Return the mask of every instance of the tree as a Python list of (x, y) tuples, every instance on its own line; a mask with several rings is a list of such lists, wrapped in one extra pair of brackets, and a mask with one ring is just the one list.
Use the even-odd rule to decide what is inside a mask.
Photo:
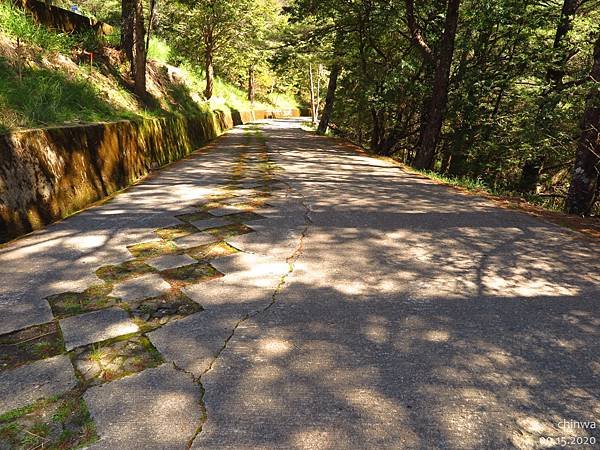
[(140, 97), (144, 97), (146, 93), (146, 59), (145, 36), (144, 15), (143, 0), (135, 0), (134, 17), (134, 33), (133, 40), (134, 46), (134, 92)]
[[(318, 119), (319, 101), (319, 97), (318, 90), (319, 89), (315, 90), (315, 83), (312, 65), (309, 61), (309, 80), (311, 111), (312, 124), (316, 125)], [(318, 75), (320, 77), (320, 70)]]
[(121, 0), (121, 37), (120, 42), (121, 48), (125, 53), (128, 60), (131, 66), (133, 75), (133, 60), (134, 62), (133, 53), (134, 30), (135, 24), (135, 2), (131, 0)]
[(425, 108), (422, 114), (420, 135), (413, 164), (416, 168), (428, 169), (432, 167), (437, 146), (447, 106), (450, 72), (453, 56), (455, 39), (459, 14), (460, 0), (448, 0), (445, 21), (444, 31), (441, 39), (439, 52), (435, 55), (421, 33), (416, 23), (414, 12), (413, 0), (406, 0), (407, 22), (414, 42), (422, 52), (428, 63), (434, 65), (434, 74), (431, 92), (425, 103)]
[(146, 95), (146, 53), (143, 0), (122, 0), (121, 5), (122, 26), (121, 27), (121, 48), (125, 53), (130, 65), (131, 71), (131, 75), (134, 81), (134, 91), (140, 98)]
[(325, 103), (325, 104), (317, 130), (319, 134), (324, 134), (327, 132), (333, 111), (334, 104), (338, 78), (341, 71), (341, 65), (335, 62), (330, 71)]
[(572, 180), (566, 202), (566, 212), (573, 214), (585, 215), (589, 214), (598, 195), (600, 167), (600, 34), (595, 43), (592, 67), (589, 78), (591, 85), (587, 98), (586, 105), (581, 124), (581, 135), (579, 139), (576, 157), (572, 175)]
[(255, 100), (256, 83), (255, 74), (255, 67), (252, 63), (248, 69), (248, 93), (247, 97), (249, 101), (253, 104)]
[(148, 27), (146, 35), (145, 54), (147, 60), (148, 51), (150, 46), (150, 40), (153, 29), (155, 23), (157, 10), (157, 0), (150, 0), (149, 9)]
[(565, 44), (565, 39), (573, 27), (573, 22), (578, 10), (585, 0), (564, 0), (553, 43), (553, 56), (551, 65), (547, 68), (546, 79), (556, 86), (562, 84), (565, 73), (565, 65), (569, 57), (568, 47)]
[[(310, 104), (311, 116), (316, 119), (318, 115), (318, 106), (320, 102), (320, 95), (315, 93), (314, 84), (311, 80), (312, 64), (316, 61), (324, 62), (329, 68), (329, 78), (324, 108), (319, 123), (318, 132), (322, 134), (326, 132), (333, 114), (335, 94), (344, 56), (353, 49), (348, 40), (357, 30), (357, 22), (354, 10), (357, 6), (329, 0), (314, 2), (310, 0), (298, 0), (289, 4), (285, 11), (290, 15), (293, 26), (288, 26), (289, 31), (286, 52), (293, 54), (297, 60), (305, 60), (309, 66), (309, 78), (308, 89), (310, 96)], [(317, 86), (321, 80), (322, 64), (319, 64), (319, 74), (317, 80)], [(289, 56), (284, 60), (287, 67), (291, 65)]]
[(227, 53), (227, 48), (233, 48), (241, 42), (249, 26), (253, 2), (249, 0), (200, 0), (196, 1), (182, 0), (181, 4), (186, 8), (185, 15), (180, 18), (174, 37), (179, 43), (179, 48), (188, 54), (200, 50), (200, 58), (193, 58), (202, 61), (204, 69), (206, 82), (203, 96), (208, 100), (213, 96), (215, 75), (215, 59), (220, 55)]

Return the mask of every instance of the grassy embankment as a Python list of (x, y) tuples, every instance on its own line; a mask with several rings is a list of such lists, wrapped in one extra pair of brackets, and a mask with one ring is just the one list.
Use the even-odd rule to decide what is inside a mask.
[[(251, 105), (246, 99), (244, 91), (218, 78), (215, 86), (215, 95), (208, 103), (202, 96), (204, 81), (200, 71), (188, 64), (178, 67), (168, 65), (172, 51), (164, 41), (152, 38), (149, 50), (148, 79), (148, 97), (142, 100), (133, 95), (125, 61), (120, 53), (110, 45), (119, 40), (117, 35), (100, 40), (92, 33), (73, 35), (55, 32), (35, 23), (28, 15), (5, 0), (0, 0), (0, 133), (16, 129), (71, 123), (107, 121), (159, 116), (171, 113), (192, 114), (204, 114), (213, 109), (242, 109), (295, 106), (293, 99), (283, 97), (277, 106), (271, 103)], [(89, 51), (94, 52), (94, 62), (90, 64)]]

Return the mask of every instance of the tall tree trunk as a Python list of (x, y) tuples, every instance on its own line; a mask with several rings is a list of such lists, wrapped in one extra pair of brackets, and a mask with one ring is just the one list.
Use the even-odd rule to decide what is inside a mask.
[(590, 213), (598, 194), (600, 170), (600, 35), (594, 46), (594, 60), (590, 76), (592, 84), (586, 100), (586, 105), (581, 125), (582, 132), (578, 144), (578, 148), (573, 170), (572, 180), (566, 201), (566, 212), (573, 214), (586, 215)]
[(317, 120), (319, 120), (320, 105), (321, 93), (321, 77), (323, 68), (321, 64), (318, 65), (317, 78), (317, 85), (316, 94), (315, 109), (316, 113), (315, 115)]
[(557, 85), (562, 83), (564, 75), (565, 64), (567, 60), (568, 55), (564, 48), (564, 39), (572, 28), (572, 24), (576, 14), (583, 1), (584, 0), (564, 0), (562, 9), (553, 44), (553, 48), (556, 52), (553, 63), (548, 69), (546, 76), (549, 81)]
[(205, 66), (206, 84), (204, 94), (207, 101), (212, 97), (213, 93), (214, 85), (214, 73), (213, 52), (211, 46), (207, 46), (205, 50)]
[(313, 76), (312, 63), (309, 63), (309, 72), (310, 90), (311, 110), (312, 124), (315, 125), (317, 121), (317, 114), (315, 106), (315, 94), (314, 81)]
[(459, 14), (460, 0), (448, 0), (444, 30), (441, 41), (439, 55), (436, 62), (432, 89), (427, 110), (427, 122), (420, 137), (420, 141), (413, 164), (416, 168), (427, 169), (432, 168), (436, 149), (439, 140), (447, 104), (450, 72), (453, 56), (455, 39)]
[(148, 28), (146, 34), (146, 45), (145, 43), (146, 61), (148, 53), (150, 44), (150, 40), (154, 24), (154, 20), (156, 15), (156, 10), (157, 0), (150, 0), (149, 10), (150, 8), (148, 23)]
[(135, 70), (134, 75), (134, 91), (140, 98), (146, 95), (146, 62), (145, 39), (144, 17), (143, 4), (142, 0), (135, 0), (134, 41), (134, 66)]
[(255, 98), (255, 74), (254, 67), (250, 66), (248, 70), (248, 99), (253, 105)]
[(134, 35), (135, 13), (135, 0), (121, 0), (121, 32), (120, 45), (125, 54), (130, 65), (132, 79), (134, 76), (134, 68), (133, 47)]
[(372, 124), (371, 139), (370, 148), (372, 152), (380, 153), (382, 149), (382, 145), (384, 137), (385, 129), (385, 120), (386, 118), (385, 111), (382, 109), (371, 108)]
[(337, 82), (339, 75), (341, 71), (341, 65), (335, 62), (330, 73), (324, 108), (321, 117), (318, 128), (318, 134), (325, 134), (329, 126), (334, 105), (336, 88), (337, 88)]

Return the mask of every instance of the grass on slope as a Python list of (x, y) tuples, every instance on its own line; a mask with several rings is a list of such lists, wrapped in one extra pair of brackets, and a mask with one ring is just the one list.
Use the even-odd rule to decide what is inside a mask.
[[(147, 82), (148, 96), (143, 101), (134, 96), (127, 86), (132, 84), (122, 54), (100, 42), (94, 32), (70, 35), (55, 32), (35, 23), (31, 17), (8, 1), (0, 0), (0, 132), (16, 129), (76, 122), (92, 122), (164, 115), (170, 113), (190, 115), (205, 114), (211, 110), (266, 108), (295, 106), (294, 98), (282, 96), (265, 99), (265, 103), (249, 103), (245, 91), (219, 78), (215, 80), (213, 97), (207, 102), (203, 96), (205, 82), (202, 70), (186, 62), (180, 68), (168, 65), (180, 59), (163, 39), (153, 37), (150, 42)], [(95, 56), (93, 68), (89, 63), (89, 55), (82, 50), (94, 51)]]
[[(247, 98), (247, 94), (246, 90), (232, 84), (216, 76), (213, 89), (213, 96), (208, 103), (212, 109), (233, 109), (238, 110), (280, 108), (295, 108), (299, 105), (292, 94), (275, 93), (270, 94), (262, 101), (255, 101), (253, 105)], [(176, 55), (165, 40), (157, 37), (151, 37), (148, 52), (148, 58), (164, 64), (171, 64), (173, 59)], [(187, 63), (183, 63), (178, 69), (178, 74), (186, 80), (186, 84), (190, 87), (193, 92), (202, 93), (205, 87), (205, 78), (203, 72), (197, 68)]]
[(171, 61), (172, 51), (170, 47), (165, 40), (152, 36), (151, 36), (148, 48), (148, 59), (157, 61), (168, 65)]
[(277, 108), (284, 109), (299, 108), (299, 104), (297, 99), (292, 94), (286, 93), (273, 92), (273, 93), (267, 95), (267, 98), (270, 104), (271, 104)]
[[(93, 33), (70, 35), (53, 31), (34, 22), (32, 18), (9, 2), (0, 0), (0, 133), (10, 129), (79, 121), (91, 122), (136, 117), (134, 112), (107, 100), (106, 92), (101, 91), (89, 75), (89, 66), (79, 66), (65, 58), (58, 57), (62, 54), (69, 55), (76, 49), (95, 49), (99, 44), (96, 37)], [(118, 90), (111, 87), (112, 92)]]
[(0, 0), (0, 31), (7, 36), (14, 38), (18, 38), (23, 41), (39, 47), (47, 51), (68, 53), (75, 44), (73, 37), (63, 33), (57, 33), (49, 30), (45, 27), (34, 23), (32, 19), (14, 6), (11, 2), (4, 0)]
[(421, 173), (427, 177), (451, 186), (462, 188), (474, 192), (489, 194), (494, 196), (521, 199), (527, 202), (551, 211), (563, 211), (564, 207), (564, 198), (560, 196), (551, 196), (536, 194), (527, 194), (506, 190), (494, 188), (486, 184), (481, 180), (468, 177), (459, 177), (444, 175), (434, 171), (428, 170), (419, 170), (411, 167), (411, 170)]
[(22, 126), (45, 125), (78, 121), (86, 121), (90, 122), (106, 120), (113, 120), (136, 117), (134, 113), (117, 108), (104, 100), (94, 86), (83, 79), (70, 79), (64, 74), (58, 71), (39, 68), (24, 68), (20, 80), (15, 68), (0, 59), (0, 131), (6, 131), (10, 128)]

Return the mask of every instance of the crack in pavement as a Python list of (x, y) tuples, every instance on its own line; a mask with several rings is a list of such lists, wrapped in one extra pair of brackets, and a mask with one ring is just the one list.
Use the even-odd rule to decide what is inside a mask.
[[(282, 275), (279, 282), (275, 288), (271, 297), (271, 302), (263, 308), (246, 315), (238, 321), (225, 341), (205, 371), (200, 376), (196, 378), (192, 375), (194, 382), (200, 386), (201, 392), (201, 396), (200, 400), (202, 413), (200, 423), (194, 436), (188, 442), (187, 449), (191, 448), (194, 442), (201, 433), (204, 425), (208, 419), (208, 412), (204, 401), (205, 389), (202, 383), (202, 377), (206, 374), (211, 371), (214, 365), (228, 347), (229, 343), (233, 338), (240, 325), (249, 319), (261, 315), (268, 311), (271, 307), (277, 303), (279, 294), (283, 291), (287, 279), (294, 271), (296, 261), (302, 256), (304, 249), (304, 242), (308, 235), (310, 227), (313, 222), (310, 215), (312, 211), (306, 203), (304, 196), (300, 192), (300, 198), (299, 202), (304, 209), (304, 221), (305, 225), (298, 241), (298, 244), (290, 256), (285, 259), (288, 266), (288, 271)], [(288, 194), (295, 190), (287, 181), (280, 180), (287, 188)], [(268, 153), (269, 147), (265, 140), (263, 143)], [(179, 368), (173, 363), (175, 368), (189, 374), (189, 372)], [(275, 152), (280, 154), (280, 150)]]
[(187, 443), (186, 448), (190, 448), (197, 435), (201, 432), (202, 424), (205, 422), (207, 414), (203, 399), (204, 399), (205, 390), (199, 378), (195, 378), (194, 374), (178, 366), (174, 361), (170, 361), (174, 369), (187, 375), (191, 378), (193, 383), (198, 385), (200, 389), (200, 425), (196, 429), (194, 433), (190, 438)]

